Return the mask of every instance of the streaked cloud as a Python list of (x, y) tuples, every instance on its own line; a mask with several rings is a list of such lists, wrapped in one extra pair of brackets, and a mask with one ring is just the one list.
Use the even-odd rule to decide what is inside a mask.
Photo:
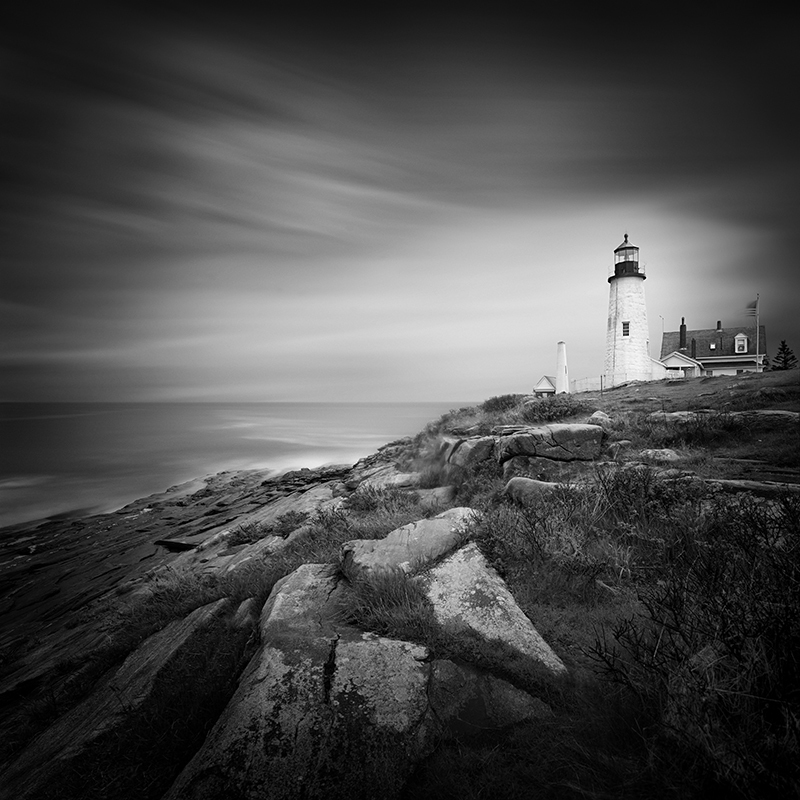
[(626, 228), (650, 264), (647, 288), (653, 341), (660, 334), (660, 314), (673, 329), (683, 314), (697, 326), (737, 315), (742, 301), (759, 291), (774, 337), (800, 340), (793, 297), (799, 158), (774, 78), (798, 73), (788, 36), (780, 34), (765, 51), (766, 28), (750, 29), (744, 57), (737, 36), (713, 40), (668, 20), (660, 29), (638, 29), (616, 49), (617, 25), (573, 25), (570, 37), (552, 35), (553, 17), (533, 28), (499, 18), (360, 30), (219, 15), (197, 21), (134, 14), (115, 27), (111, 12), (70, 42), (50, 34), (5, 49), (11, 77), (1, 88), (9, 110), (3, 163), (11, 178), (2, 197), (9, 237), (1, 285), (8, 399), (396, 399), (479, 398), (504, 391), (524, 391), (553, 366), (556, 341), (567, 339), (572, 377), (597, 373), (602, 362), (608, 261)]

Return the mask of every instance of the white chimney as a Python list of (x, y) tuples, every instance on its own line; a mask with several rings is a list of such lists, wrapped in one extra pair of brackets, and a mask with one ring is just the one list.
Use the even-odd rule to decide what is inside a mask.
[(566, 352), (566, 342), (560, 341), (557, 346), (556, 392), (556, 394), (565, 393), (569, 393), (569, 382)]

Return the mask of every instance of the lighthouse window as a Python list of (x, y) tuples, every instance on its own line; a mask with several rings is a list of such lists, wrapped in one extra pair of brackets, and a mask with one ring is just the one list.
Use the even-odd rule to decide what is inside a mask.
[(622, 335), (625, 336), (629, 336), (630, 330), (630, 322), (626, 321), (622, 321)]

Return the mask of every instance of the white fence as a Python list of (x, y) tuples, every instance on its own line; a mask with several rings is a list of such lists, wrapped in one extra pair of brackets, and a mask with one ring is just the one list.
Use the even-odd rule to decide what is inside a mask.
[(570, 381), (570, 389), (571, 393), (577, 393), (591, 391), (601, 391), (605, 388), (603, 376), (596, 377), (587, 377)]
[[(660, 380), (651, 376), (647, 376), (642, 373), (615, 373), (611, 375), (604, 375), (593, 377), (587, 377), (570, 381), (570, 389), (571, 393), (576, 393), (592, 391), (602, 391), (626, 383), (637, 381), (642, 382)], [(672, 374), (668, 370), (665, 377), (669, 380), (681, 380), (685, 379), (684, 373)]]

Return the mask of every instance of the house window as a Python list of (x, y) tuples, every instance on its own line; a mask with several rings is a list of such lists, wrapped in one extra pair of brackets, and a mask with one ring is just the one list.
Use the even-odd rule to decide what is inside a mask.
[(710, 350), (715, 350), (716, 348), (716, 344), (714, 343), (709, 343), (709, 346)]
[(747, 353), (747, 338), (744, 334), (740, 334), (735, 337), (735, 353)]
[(629, 336), (630, 322), (628, 321), (623, 321), (622, 324), (622, 335), (625, 336)]

